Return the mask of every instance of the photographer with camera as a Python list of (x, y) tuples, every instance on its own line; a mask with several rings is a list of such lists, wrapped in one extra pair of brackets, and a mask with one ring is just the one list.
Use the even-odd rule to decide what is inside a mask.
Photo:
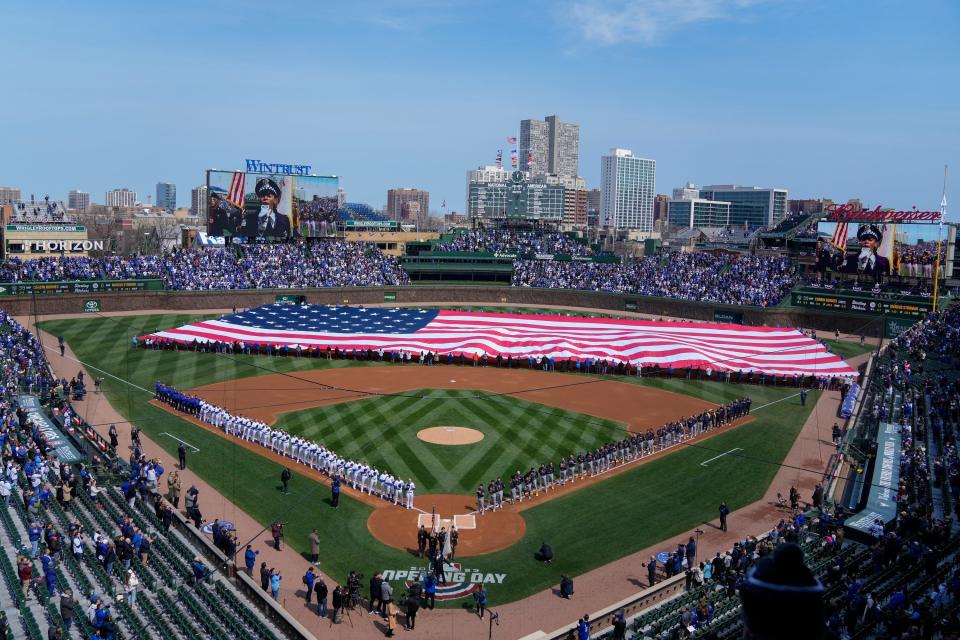
[(347, 603), (350, 609), (354, 609), (361, 601), (360, 595), (361, 583), (363, 579), (363, 575), (354, 571), (351, 571), (347, 579), (347, 594), (349, 599)]

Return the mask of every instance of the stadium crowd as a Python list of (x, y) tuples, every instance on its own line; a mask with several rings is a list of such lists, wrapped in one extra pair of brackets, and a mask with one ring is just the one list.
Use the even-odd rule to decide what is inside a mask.
[[(185, 579), (196, 586), (205, 581), (211, 588), (196, 595), (224, 611), (213, 613), (228, 627), (267, 630), (251, 613), (242, 624), (226, 620), (229, 603), (243, 607), (222, 580), (212, 584), (210, 568), (184, 541), (170, 532), (179, 500), (178, 472), (166, 473), (160, 459), (149, 459), (142, 451), (137, 428), (133, 428), (129, 463), (116, 458), (116, 432), (113, 428), (109, 445), (76, 413), (64, 391), (64, 381), (54, 376), (38, 338), (0, 309), (0, 367), (5, 372), (0, 393), (0, 537), (7, 537), (0, 551), (0, 589), (9, 589), (11, 606), (0, 618), (0, 638), (17, 637), (41, 638), (43, 621), (48, 622), (47, 638), (75, 637), (74, 626), (83, 638), (152, 637), (147, 625), (167, 629), (158, 608), (195, 626), (200, 609), (173, 610), (160, 583), (177, 590)], [(93, 453), (82, 462), (62, 462), (60, 456), (67, 448), (34, 410), (24, 410), (22, 394), (38, 397), (42, 411), (78, 442), (89, 439)], [(212, 528), (214, 543), (229, 557), (236, 552), (236, 531), (220, 527), (215, 519)], [(187, 502), (199, 513), (198, 491), (193, 486), (187, 493)], [(162, 499), (160, 485), (165, 478), (172, 502)], [(98, 478), (109, 478), (112, 488), (98, 486)], [(18, 635), (15, 626), (20, 625), (27, 635)], [(271, 633), (256, 637), (277, 637)]]
[(499, 229), (497, 230), (471, 230), (455, 234), (452, 240), (438, 243), (434, 250), (442, 252), (482, 252), (523, 255), (534, 254), (565, 255), (581, 257), (594, 255), (593, 249), (587, 243), (579, 241), (564, 233), (552, 232), (519, 231)]
[(623, 263), (567, 262), (526, 260), (517, 261), (513, 275), (513, 285), (521, 287), (581, 289), (635, 294), (731, 304), (742, 304), (766, 307), (777, 305), (796, 283), (794, 271), (786, 258), (750, 256), (718, 256), (707, 253), (675, 253), (665, 257), (649, 256)]
[[(92, 257), (68, 256), (25, 259), (14, 255), (0, 265), (0, 282), (35, 282), (40, 281), (161, 279), (165, 288), (172, 290), (393, 286), (410, 284), (410, 279), (395, 258), (383, 254), (373, 244), (332, 240), (309, 240), (287, 244), (259, 244), (199, 249), (175, 249), (158, 256), (141, 255)], [(511, 283), (516, 287), (561, 288), (625, 293), (734, 304), (769, 306), (777, 304), (797, 282), (788, 259), (742, 255), (731, 257), (700, 253), (674, 253), (663, 256), (650, 256), (621, 263), (570, 262), (516, 259)], [(485, 251), (525, 255), (537, 253), (592, 256), (592, 248), (564, 234), (503, 231), (469, 231), (437, 246), (442, 251)]]
[(382, 254), (375, 246), (364, 243), (337, 241), (317, 241), (292, 244), (261, 244), (199, 250), (176, 249), (161, 256), (52, 257), (27, 260), (14, 257), (4, 262), (0, 271), (0, 282), (116, 279), (162, 279), (166, 288), (176, 290), (193, 290), (401, 285), (409, 283), (409, 278), (394, 258)]

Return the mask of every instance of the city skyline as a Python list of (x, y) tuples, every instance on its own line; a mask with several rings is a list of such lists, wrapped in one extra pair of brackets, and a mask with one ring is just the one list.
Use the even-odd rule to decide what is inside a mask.
[[(4, 57), (22, 61), (5, 72), (8, 87), (40, 99), (3, 101), (0, 114), (8, 125), (7, 147), (17, 152), (0, 157), (0, 184), (18, 187), (23, 195), (66, 200), (70, 189), (93, 193), (93, 201), (120, 184), (147, 195), (161, 179), (181, 186), (177, 204), (184, 208), (207, 168), (242, 169), (245, 157), (313, 165), (313, 173), (339, 175), (350, 200), (383, 207), (385, 190), (400, 183), (429, 191), (435, 206), (446, 200), (450, 212), (465, 202), (464, 171), (494, 163), (498, 148), (510, 162), (505, 136), (519, 136), (518, 122), (551, 114), (579, 126), (580, 172), (589, 188), (599, 186), (601, 156), (613, 146), (656, 160), (662, 194), (686, 182), (783, 186), (796, 198), (853, 198), (899, 209), (937, 209), (941, 193), (943, 164), (950, 165), (948, 200), (960, 193), (960, 119), (953, 105), (960, 90), (946, 79), (960, 73), (960, 47), (953, 36), (960, 21), (960, 7), (946, 0), (890, 5), (876, 12), (824, 2), (706, 0), (694, 3), (587, 0), (557, 5), (556, 18), (545, 19), (547, 2), (473, 4), (422, 2), (362, 2), (350, 8), (301, 6), (264, 13), (244, 2), (138, 7), (110, 2), (87, 8), (59, 2), (7, 12), (8, 36), (0, 45)], [(242, 34), (281, 31), (285, 37), (239, 65), (224, 65), (223, 56)], [(231, 86), (242, 86), (253, 76), (269, 78), (261, 94), (225, 101)], [(470, 65), (479, 51), (506, 49), (518, 65)], [(154, 34), (152, 27), (174, 15), (183, 17), (176, 33)], [(501, 25), (503, 11), (526, 33), (522, 39)], [(301, 44), (319, 28), (326, 34), (306, 51)], [(148, 79), (158, 74), (170, 80), (161, 94)], [(101, 33), (97, 39), (76, 39), (77, 32)], [(119, 75), (132, 79), (119, 87), (111, 79)], [(40, 23), (46, 37), (31, 37)], [(349, 99), (329, 100), (330, 90)]]

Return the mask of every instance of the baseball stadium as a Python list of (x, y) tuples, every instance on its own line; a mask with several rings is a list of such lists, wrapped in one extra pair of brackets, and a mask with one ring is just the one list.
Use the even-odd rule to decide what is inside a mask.
[[(207, 229), (182, 246), (144, 251), (20, 256), (8, 252), (0, 268), (0, 351), (5, 369), (0, 599), (12, 637), (42, 639), (49, 625), (67, 637), (346, 639), (393, 635), (394, 624), (421, 638), (718, 638), (755, 637), (933, 637), (933, 621), (957, 616), (960, 478), (957, 456), (960, 338), (954, 227), (916, 212), (801, 211), (772, 225), (727, 232), (629, 244), (538, 220), (492, 217), (436, 233), (402, 228), (367, 205), (338, 203), (335, 178), (251, 173), (209, 171)], [(784, 598), (814, 614), (797, 617), (783, 632)], [(27, 224), (22, 208), (4, 207), (6, 229)], [(62, 211), (51, 221), (48, 202), (42, 223), (77, 226)]]

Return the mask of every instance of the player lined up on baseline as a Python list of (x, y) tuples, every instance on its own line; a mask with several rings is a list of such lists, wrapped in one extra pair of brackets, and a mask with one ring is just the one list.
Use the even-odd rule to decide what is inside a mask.
[(246, 417), (233, 415), (223, 408), (196, 397), (181, 393), (174, 388), (157, 382), (155, 386), (156, 398), (180, 411), (190, 414), (228, 434), (258, 445), (322, 473), (331, 478), (338, 478), (357, 491), (370, 494), (409, 509), (414, 509), (415, 484), (411, 479), (406, 482), (384, 471), (362, 462), (354, 461), (343, 457), (317, 443), (268, 426), (261, 422)]
[[(711, 410), (669, 423), (657, 429), (631, 435), (618, 441), (605, 444), (590, 452), (583, 452), (563, 458), (556, 465), (552, 462), (543, 463), (537, 468), (531, 467), (525, 474), (518, 469), (509, 480), (510, 497), (505, 501), (511, 504), (535, 497), (559, 485), (564, 485), (579, 478), (594, 477), (614, 467), (660, 451), (679, 443), (695, 438), (703, 433), (726, 425), (739, 418), (749, 414), (752, 401), (748, 398), (742, 398)], [(504, 483), (499, 476), (486, 486), (480, 485), (475, 492), (477, 500), (477, 511), (481, 514), (488, 510), (502, 509), (504, 505)]]

